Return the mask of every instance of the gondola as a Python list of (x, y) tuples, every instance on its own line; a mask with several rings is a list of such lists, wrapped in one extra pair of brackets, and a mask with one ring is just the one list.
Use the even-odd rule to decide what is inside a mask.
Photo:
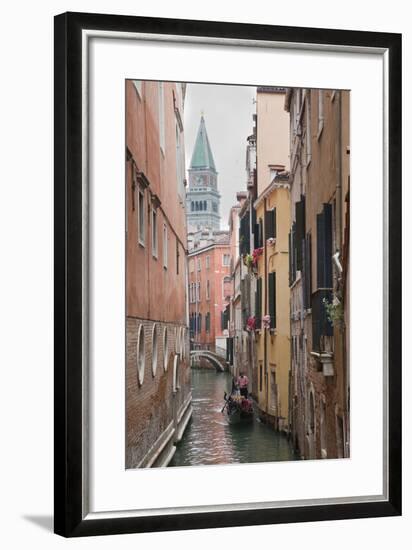
[(222, 409), (222, 413), (226, 412), (226, 416), (230, 424), (234, 424), (248, 422), (252, 420), (254, 415), (253, 404), (251, 399), (240, 395), (240, 391), (234, 391), (228, 396), (225, 391), (224, 396), (225, 403)]

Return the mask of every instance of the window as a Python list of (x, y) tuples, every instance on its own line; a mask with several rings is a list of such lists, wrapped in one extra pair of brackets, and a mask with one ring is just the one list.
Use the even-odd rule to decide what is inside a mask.
[(265, 238), (266, 240), (270, 238), (276, 238), (276, 208), (274, 208), (274, 209), (266, 211), (265, 214)]
[(259, 366), (259, 391), (262, 392), (263, 388), (263, 365), (260, 361)]
[(178, 193), (181, 201), (183, 201), (185, 197), (184, 172), (184, 149), (181, 145), (181, 134), (180, 129), (177, 123), (175, 128), (176, 136), (176, 173)]
[(302, 271), (303, 267), (304, 245), (306, 227), (305, 204), (305, 196), (301, 194), (300, 201), (295, 202), (295, 238), (294, 243), (295, 248), (296, 268), (297, 270)]
[(200, 302), (200, 282), (198, 282), (197, 285), (197, 302)]
[(217, 203), (213, 202), (212, 205), (212, 211), (215, 213), (219, 212), (218, 211), (218, 207)]
[(254, 225), (254, 248), (261, 248), (263, 245), (263, 222), (261, 218), (260, 217), (258, 221), (259, 222)]
[(169, 355), (168, 350), (168, 336), (167, 327), (164, 328), (163, 337), (163, 365), (165, 372), (166, 370), (167, 372)]
[(230, 297), (232, 293), (232, 281), (231, 277), (227, 276), (223, 278), (222, 283), (222, 297), (225, 298), (229, 296)]
[(303, 291), (304, 307), (306, 310), (311, 308), (312, 279), (312, 275), (311, 272), (312, 268), (311, 253), (312, 255), (311, 235), (312, 234), (308, 233), (305, 238), (304, 268), (302, 272), (303, 278)]
[(210, 267), (210, 256), (208, 256), (210, 255), (206, 256), (206, 269), (209, 269)]
[(160, 147), (164, 155), (165, 152), (165, 128), (164, 105), (164, 83), (159, 81), (158, 86), (158, 95), (159, 103), (158, 107), (159, 111), (159, 133)]
[(240, 218), (239, 231), (239, 253), (242, 255), (246, 254), (250, 252), (250, 214), (248, 209), (242, 218)]
[(179, 274), (179, 261), (180, 257), (179, 246), (179, 242), (176, 236), (176, 274)]
[(323, 206), (323, 211), (317, 215), (317, 288), (332, 288), (332, 208), (330, 204), (326, 203)]
[(156, 209), (152, 208), (152, 253), (153, 257), (157, 258), (158, 254), (158, 243), (157, 222), (157, 213)]
[(145, 192), (140, 186), (138, 189), (138, 205), (137, 214), (138, 218), (137, 222), (138, 230), (138, 241), (141, 245), (145, 245)]
[(158, 358), (158, 348), (157, 329), (157, 325), (155, 324), (153, 325), (152, 336), (152, 373), (153, 377), (155, 376), (157, 368)]
[(306, 101), (306, 146), (307, 164), (307, 168), (311, 162), (312, 150), (312, 145), (311, 140), (312, 136), (311, 115), (311, 94), (310, 90), (306, 90), (306, 95), (305, 93)]
[(167, 226), (168, 225), (164, 224), (163, 229), (163, 266), (166, 270), (168, 266), (168, 233)]
[(142, 97), (142, 81), (140, 80), (132, 80), (132, 81), (137, 92), (139, 98), (141, 99)]
[(199, 313), (198, 318), (198, 332), (200, 333), (202, 330), (202, 315), (203, 314)]
[(140, 386), (143, 384), (145, 369), (145, 343), (144, 326), (140, 325), (139, 327), (136, 347), (137, 366), (138, 382)]
[(210, 282), (211, 281), (207, 280), (206, 287), (206, 300), (210, 300)]
[(222, 265), (225, 266), (229, 266), (230, 264), (230, 255), (228, 254), (223, 254), (222, 259)]
[(208, 334), (210, 331), (210, 312), (208, 312), (206, 313), (205, 322), (205, 329)]
[(201, 271), (201, 260), (202, 259), (198, 258), (197, 263), (197, 270), (200, 271)]

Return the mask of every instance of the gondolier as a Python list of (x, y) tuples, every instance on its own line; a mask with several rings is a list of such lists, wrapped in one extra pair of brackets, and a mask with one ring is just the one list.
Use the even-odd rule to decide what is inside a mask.
[(248, 397), (248, 386), (249, 380), (247, 376), (242, 372), (241, 372), (237, 380), (237, 384), (239, 388), (240, 392), (241, 395), (246, 398)]

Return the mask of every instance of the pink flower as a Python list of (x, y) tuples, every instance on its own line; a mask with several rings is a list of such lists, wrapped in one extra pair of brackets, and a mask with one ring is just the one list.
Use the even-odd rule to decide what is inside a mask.
[(262, 324), (263, 328), (270, 328), (271, 324), (271, 319), (270, 315), (264, 315), (262, 319)]
[(253, 316), (248, 318), (247, 323), (246, 330), (251, 332), (255, 330), (256, 328), (256, 318)]
[(253, 258), (253, 264), (256, 265), (259, 258), (262, 255), (263, 251), (263, 247), (258, 248), (254, 249), (252, 254)]

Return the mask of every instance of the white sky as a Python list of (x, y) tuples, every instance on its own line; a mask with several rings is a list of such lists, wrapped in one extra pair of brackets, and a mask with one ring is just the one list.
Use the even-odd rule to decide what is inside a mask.
[(221, 194), (221, 228), (226, 229), (230, 207), (236, 203), (236, 191), (246, 190), (246, 138), (252, 133), (253, 123), (252, 117), (255, 112), (255, 106), (256, 88), (247, 86), (211, 85), (207, 84), (187, 84), (184, 116), (186, 167), (189, 167), (193, 149), (200, 121), (200, 116), (203, 111), (207, 131), (218, 175), (218, 188)]

